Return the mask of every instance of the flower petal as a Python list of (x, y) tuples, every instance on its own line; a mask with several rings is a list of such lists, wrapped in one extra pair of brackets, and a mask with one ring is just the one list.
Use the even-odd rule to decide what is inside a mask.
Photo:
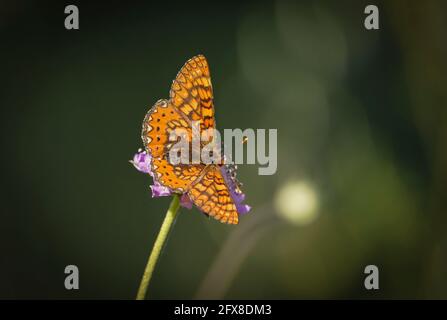
[(251, 209), (250, 205), (243, 204), (245, 198), (245, 194), (241, 191), (239, 187), (239, 183), (236, 178), (236, 174), (235, 169), (232, 165), (225, 165), (221, 167), (221, 172), (224, 179), (229, 189), (230, 195), (235, 203), (238, 214), (243, 214), (248, 213)]
[(252, 207), (248, 205), (244, 204), (238, 204), (236, 205), (238, 213), (240, 214), (244, 214), (248, 213), (251, 209)]
[(167, 187), (163, 186), (157, 182), (154, 183), (154, 184), (150, 186), (150, 187), (152, 191), (152, 197), (159, 197), (166, 196), (170, 196), (172, 193)]
[(191, 200), (187, 194), (186, 193), (181, 196), (180, 203), (181, 206), (188, 209), (192, 209), (193, 204)]
[(152, 176), (151, 168), (150, 167), (151, 157), (144, 151), (142, 152), (136, 153), (133, 158), (134, 159), (130, 161), (138, 171), (145, 173), (149, 173)]

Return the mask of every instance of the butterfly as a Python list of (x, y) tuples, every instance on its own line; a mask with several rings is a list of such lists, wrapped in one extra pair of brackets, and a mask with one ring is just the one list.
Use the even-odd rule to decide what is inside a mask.
[(173, 146), (170, 135), (178, 131), (185, 132), (190, 142), (193, 135), (192, 124), (195, 120), (199, 122), (201, 130), (215, 129), (213, 94), (209, 67), (206, 58), (202, 55), (197, 55), (187, 61), (178, 73), (171, 86), (169, 100), (159, 99), (145, 116), (142, 128), (142, 139), (146, 150), (151, 156), (151, 169), (157, 182), (174, 193), (187, 194), (193, 203), (205, 214), (213, 217), (223, 223), (238, 224), (239, 214), (247, 212), (250, 208), (242, 203), (244, 195), (236, 178), (236, 167), (231, 164), (226, 164), (224, 160), (217, 163), (207, 164), (201, 162), (193, 164), (172, 164), (169, 158), (169, 152)]

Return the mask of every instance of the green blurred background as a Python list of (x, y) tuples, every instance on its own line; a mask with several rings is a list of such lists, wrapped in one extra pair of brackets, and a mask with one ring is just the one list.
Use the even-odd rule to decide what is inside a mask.
[[(127, 162), (141, 145), (140, 132), (144, 114), (156, 100), (168, 97), (170, 82), (187, 59), (202, 52), (209, 60), (214, 88), (217, 124), (219, 128), (278, 128), (278, 172), (272, 176), (257, 176), (257, 165), (240, 165), (239, 176), (253, 212), (241, 218), (240, 226), (228, 226), (206, 218), (196, 210), (182, 210), (155, 273), (149, 292), (150, 298), (288, 298), (447, 298), (447, 198), (445, 193), (447, 177), (446, 54), (447, 7), (444, 1), (392, 1), (373, 1), (380, 9), (380, 30), (367, 31), (364, 27), (364, 7), (372, 1), (259, 2), (191, 1), (158, 3), (142, 2), (0, 2), (0, 90), (2, 158), (0, 244), (0, 298), (104, 298), (133, 299), (150, 250), (169, 203), (170, 198), (150, 199), (150, 179), (137, 171)], [(64, 7), (70, 3), (80, 6), (80, 31), (67, 31), (64, 27)], [(380, 270), (380, 291), (368, 291), (363, 287), (365, 265), (376, 264)], [(71, 263), (80, 268), (80, 291), (69, 291), (64, 289), (64, 268)]]

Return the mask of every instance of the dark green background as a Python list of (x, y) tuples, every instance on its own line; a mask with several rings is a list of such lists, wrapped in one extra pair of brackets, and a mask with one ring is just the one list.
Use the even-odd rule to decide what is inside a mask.
[[(443, 1), (392, 1), (372, 1), (380, 8), (380, 30), (368, 31), (363, 27), (365, 1), (266, 2), (185, 1), (181, 3), (119, 2), (0, 2), (0, 89), (2, 157), (0, 244), (0, 298), (134, 298), (146, 260), (170, 199), (150, 199), (150, 179), (133, 169), (128, 161), (141, 145), (140, 134), (142, 118), (156, 100), (168, 97), (170, 83), (185, 60), (202, 52), (210, 62), (218, 128), (278, 128), (278, 170), (275, 176), (257, 176), (257, 166), (243, 165), (238, 172), (253, 211), (242, 218), (239, 226), (227, 226), (206, 218), (196, 210), (182, 210), (155, 273), (149, 295), (153, 298), (447, 298), (446, 161), (447, 7)], [(312, 224), (294, 225), (278, 216), (273, 203), (280, 189), (288, 183), (304, 182), (313, 187), (318, 199), (318, 213)], [(218, 263), (226, 289), (217, 294), (210, 291), (221, 284), (208, 283), (209, 292), (196, 293), (221, 249), (231, 252)], [(380, 290), (371, 292), (363, 289), (364, 266), (375, 263), (380, 269)], [(64, 6), (77, 3), (80, 11), (80, 31), (69, 31), (64, 29)], [(64, 290), (64, 267), (72, 263), (80, 268), (80, 291)]]

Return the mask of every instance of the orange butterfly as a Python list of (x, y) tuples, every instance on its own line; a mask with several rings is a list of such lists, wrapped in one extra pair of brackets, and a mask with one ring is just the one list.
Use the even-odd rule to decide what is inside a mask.
[(224, 223), (238, 224), (238, 215), (249, 211), (250, 207), (242, 204), (245, 196), (240, 189), (240, 185), (235, 178), (235, 166), (223, 163), (215, 164), (171, 164), (168, 155), (173, 143), (169, 139), (172, 132), (182, 131), (187, 133), (190, 142), (192, 135), (192, 121), (200, 121), (200, 130), (214, 129), (215, 125), (212, 87), (208, 63), (203, 55), (197, 55), (186, 62), (177, 75), (171, 87), (169, 100), (159, 100), (148, 112), (144, 118), (142, 132), (142, 139), (147, 152), (151, 157), (150, 166), (155, 180), (172, 192), (180, 194), (187, 194), (193, 203), (206, 214)]

